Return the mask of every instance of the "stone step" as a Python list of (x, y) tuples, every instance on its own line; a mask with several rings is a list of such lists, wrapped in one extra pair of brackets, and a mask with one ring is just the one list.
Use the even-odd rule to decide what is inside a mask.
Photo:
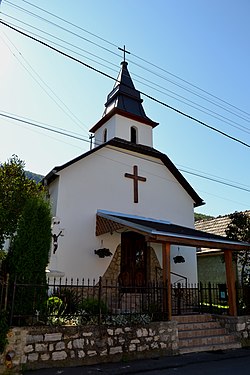
[(179, 339), (179, 348), (192, 347), (196, 347), (209, 346), (219, 344), (223, 344), (221, 345), (235, 343), (235, 337), (231, 335), (223, 334), (224, 335), (216, 336), (209, 336), (191, 337), (187, 338)]
[(179, 353), (182, 354), (193, 353), (200, 352), (204, 352), (220, 350), (228, 350), (241, 348), (241, 344), (237, 342), (233, 342), (235, 343), (219, 344), (206, 345), (200, 346), (186, 347), (180, 348), (180, 349)]
[(207, 321), (203, 322), (199, 321), (201, 322), (182, 323), (178, 323), (178, 329), (179, 331), (196, 330), (205, 330), (210, 329), (221, 328), (220, 323), (215, 321)]
[(180, 330), (178, 331), (178, 335), (179, 339), (189, 338), (193, 337), (212, 336), (224, 335), (226, 332), (224, 328), (218, 328), (217, 326), (214, 328), (199, 329), (185, 330)]
[(192, 314), (188, 315), (184, 315), (174, 316), (173, 319), (179, 323), (189, 323), (204, 322), (213, 321), (211, 314), (203, 314), (205, 315), (199, 314)]
[(226, 329), (222, 327), (219, 322), (214, 320), (210, 314), (204, 315), (188, 315), (175, 317), (177, 322), (178, 333), (179, 341), (179, 346), (180, 354), (188, 353), (205, 351), (222, 350), (227, 350), (231, 349), (240, 348), (241, 346), (235, 335), (227, 333)]

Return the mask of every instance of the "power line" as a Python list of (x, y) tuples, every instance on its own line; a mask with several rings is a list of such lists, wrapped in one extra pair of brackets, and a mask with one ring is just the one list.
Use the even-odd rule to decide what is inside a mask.
[(145, 93), (140, 92), (142, 93), (141, 94), (158, 103), (176, 112), (177, 113), (182, 115), (197, 123), (226, 137), (243, 145), (249, 148), (250, 148), (250, 145), (243, 141), (242, 141), (235, 137), (231, 136), (228, 134), (210, 125), (209, 125), (202, 121), (197, 119), (194, 117), (185, 113), (184, 112), (177, 109)]
[[(135, 79), (135, 81), (136, 81), (150, 88), (154, 89), (154, 90), (174, 99), (186, 105), (210, 116), (224, 123), (226, 123), (232, 127), (247, 133), (250, 134), (250, 129), (237, 123), (234, 121), (216, 112), (212, 111), (212, 110), (201, 105), (178, 94), (155, 83), (153, 83), (155, 86), (159, 87), (168, 92), (172, 93), (174, 96), (173, 96), (153, 87), (140, 81)], [(151, 81), (148, 80), (136, 74), (133, 74), (133, 76), (143, 78), (144, 81), (152, 83)], [(182, 100), (175, 97), (175, 96), (183, 99), (185, 100)], [(190, 104), (188, 103), (193, 103), (194, 105)], [(197, 106), (201, 107), (200, 108), (196, 107)]]
[(25, 124), (29, 125), (45, 130), (62, 135), (75, 139), (80, 140), (85, 142), (89, 142), (89, 141), (79, 136), (72, 134), (67, 133), (59, 128), (57, 129), (53, 129), (47, 126), (41, 124), (35, 123), (32, 121), (25, 119), (18, 118), (12, 115), (11, 115), (4, 113), (0, 113), (0, 116), (8, 119), (24, 123)]
[[(233, 112), (219, 104), (201, 95), (194, 91), (187, 88), (186, 87), (168, 79), (167, 78), (152, 71), (132, 61), (132, 64), (136, 65), (149, 72), (161, 78), (166, 80), (179, 87), (195, 95), (232, 114), (250, 123), (250, 121), (244, 117), (234, 112)], [(63, 30), (87, 41), (117, 56), (119, 55), (108, 49), (103, 47), (99, 44), (95, 43), (88, 39), (84, 38), (77, 34), (55, 23), (44, 18), (39, 15), (12, 3), (6, 0), (7, 4), (12, 6), (33, 16), (53, 25)], [(250, 116), (247, 112), (243, 111), (237, 107), (213, 95), (208, 92), (168, 71), (132, 53), (131, 55), (162, 71), (190, 85), (199, 90), (204, 92), (209, 95), (226, 104), (233, 107), (239, 111), (246, 114)], [(52, 13), (27, 1), (23, 0), (26, 3), (53, 17), (58, 19), (70, 25), (103, 41), (107, 43), (112, 46), (118, 47), (114, 44), (103, 38), (87, 30)]]
[[(186, 83), (216, 99), (230, 106), (247, 115), (248, 116), (250, 116), (250, 114), (249, 113), (218, 97), (199, 87), (195, 85), (164, 69), (136, 55), (131, 52), (131, 55), (164, 72)], [(192, 90), (191, 90), (186, 87), (168, 79), (167, 78), (152, 71), (143, 67), (143, 69), (144, 69), (173, 84), (209, 102), (221, 108), (230, 113), (235, 115), (248, 122), (250, 121), (244, 117), (240, 116), (240, 115), (233, 112), (213, 101), (208, 99), (208, 98), (201, 95)]]
[[(219, 176), (209, 173), (205, 173), (202, 171), (189, 167), (183, 165), (177, 164), (179, 169), (181, 170), (181, 168), (187, 168), (192, 172), (194, 172), (200, 174), (202, 173), (202, 175), (211, 177), (216, 179), (220, 179), (223, 182), (228, 182), (232, 184), (236, 184), (236, 182), (230, 179), (218, 177)], [(238, 186), (245, 187), (250, 189), (250, 185), (248, 185), (237, 182)]]
[[(21, 0), (29, 5), (36, 8), (58, 19), (72, 26), (76, 27), (76, 28), (85, 32), (92, 36), (93, 36), (107, 43), (108, 44), (117, 48), (118, 46), (111, 42), (89, 31), (69, 21), (44, 9), (25, 0)], [(10, 1), (4, 0), (8, 3), (12, 3)]]
[[(133, 73), (133, 76), (138, 77), (143, 80), (147, 82), (151, 83), (157, 87), (159, 87), (165, 91), (172, 93), (174, 96), (167, 94), (164, 92), (136, 79), (134, 80), (140, 83), (155, 90), (156, 91), (168, 96), (197, 110), (221, 121), (235, 128), (247, 133), (250, 133), (250, 130), (246, 127), (240, 125), (234, 121), (197, 103), (196, 103), (191, 100), (184, 97), (149, 80), (144, 77), (142, 77), (137, 74)], [(25, 22), (20, 22), (23, 24), (41, 32), (52, 37), (53, 38), (93, 56), (114, 66), (117, 66), (111, 63), (107, 60), (85, 50), (78, 46), (76, 46), (62, 39), (57, 37), (50, 33), (44, 31), (38, 28), (28, 24)], [(74, 53), (98, 64), (114, 71), (114, 69), (112, 69), (106, 65), (102, 64), (99, 62), (76, 52), (62, 45), (43, 37), (43, 40), (47, 41), (66, 50)], [(40, 35), (33, 33), (29, 31), (30, 34), (37, 37), (40, 37)], [(17, 18), (7, 15), (7, 17), (11, 18), (19, 22)], [(19, 28), (25, 32), (28, 32), (23, 28)], [(184, 101), (175, 97), (176, 96), (185, 100)], [(190, 103), (196, 104), (196, 106), (189, 104)], [(202, 108), (206, 110), (206, 111), (199, 109)], [(197, 106), (201, 108), (195, 107)], [(236, 126), (232, 124), (238, 125)]]
[[(30, 72), (20, 59), (16, 55), (5, 42), (3, 38), (2, 39), (4, 43), (5, 43), (7, 47), (20, 64), (26, 71), (35, 81), (45, 92), (64, 113), (79, 127), (83, 130), (84, 130), (82, 126), (81, 122), (74, 114), (70, 109), (57, 95), (49, 86), (32, 67), (28, 61), (26, 60), (22, 54), (17, 48), (10, 40), (7, 36), (8, 35), (4, 34), (5, 36), (15, 49), (32, 71), (33, 72)], [(61, 105), (59, 104), (52, 95), (48, 92), (44, 86), (46, 86), (49, 91), (63, 104)], [(66, 108), (68, 112), (66, 112), (62, 105)], [(37, 75), (38, 79), (36, 77)], [(43, 85), (41, 83), (42, 81)], [(41, 82), (38, 81), (40, 80)]]
[[(185, 104), (186, 105), (221, 121), (235, 128), (247, 133), (250, 133), (249, 129), (224, 116), (186, 98), (149, 80), (145, 78), (133, 73), (133, 75), (142, 79), (147, 82), (149, 82), (156, 86), (161, 88), (165, 91), (172, 93), (174, 96), (167, 94), (164, 92), (136, 79), (134, 80), (136, 81), (161, 93), (173, 99)], [(62, 39), (31, 25), (27, 24), (26, 22), (20, 21), (16, 18), (8, 15), (6, 16), (19, 22), (25, 25), (41, 32), (52, 37), (53, 38), (73, 47), (93, 56), (114, 66), (117, 66), (111, 63), (107, 60), (85, 50), (78, 46), (76, 46)], [(76, 52), (66, 47), (48, 39), (43, 37), (43, 40), (47, 41), (66, 50), (85, 58), (98, 64), (114, 71), (114, 70), (107, 66), (90, 58)], [(30, 34), (37, 37), (41, 36), (29, 31)], [(24, 28), (18, 27), (25, 32), (28, 32)], [(175, 97), (176, 96), (185, 100), (184, 101)], [(189, 103), (195, 104), (196, 106), (190, 104)], [(205, 109), (206, 111), (200, 109), (201, 108)], [(16, 26), (11, 24), (9, 25)], [(195, 107), (198, 106), (199, 108)]]
[[(134, 76), (144, 80), (144, 81), (149, 82), (157, 87), (161, 88), (165, 91), (172, 93), (174, 96), (170, 95), (145, 83), (135, 79), (138, 82), (159, 92), (172, 98), (173, 99), (185, 104), (186, 105), (221, 121), (237, 129), (250, 134), (250, 129), (237, 123), (234, 121), (197, 103), (180, 95), (145, 78), (133, 73)], [(111, 63), (107, 60), (85, 50), (78, 46), (76, 46), (62, 39), (31, 25), (27, 24), (26, 22), (20, 21), (17, 18), (7, 15), (7, 17), (11, 18), (25, 25), (41, 32), (52, 37), (53, 38), (73, 47), (93, 56), (114, 66), (117, 66)], [(55, 42), (43, 37), (43, 40), (45, 40), (68, 51), (72, 52), (78, 55), (114, 71), (114, 69), (112, 69), (106, 65), (100, 63), (95, 60), (91, 59), (68, 48)], [(30, 34), (37, 37), (41, 36), (29, 31)], [(21, 28), (19, 28), (25, 32), (28, 30)], [(176, 96), (185, 100), (184, 101), (175, 97)], [(190, 103), (197, 105), (195, 106), (188, 103)], [(205, 111), (199, 108), (205, 109)]]
[[(140, 94), (161, 105), (172, 110), (181, 115), (192, 120), (197, 123), (224, 136), (249, 148), (250, 148), (250, 145), (243, 141), (224, 132), (200, 120), (199, 120), (192, 116), (187, 114), (180, 110), (171, 106), (166, 103), (155, 98), (150, 95), (140, 91)], [(58, 53), (96, 72), (116, 82), (116, 79), (108, 74), (99, 70), (88, 64), (87, 64), (80, 60), (59, 50), (56, 48), (20, 30), (19, 30), (12, 26), (1, 20), (0, 21), (3, 25), (25, 36)]]
[[(8, 3), (15, 7), (24, 11), (27, 13), (32, 15), (38, 18), (63, 30), (77, 37), (94, 45), (97, 46), (102, 49), (117, 56), (121, 56), (119, 54), (112, 51), (111, 50), (104, 47), (82, 36), (61, 26), (57, 25), (57, 24), (42, 17), (29, 11), (6, 0), (6, 3)], [(85, 30), (79, 27), (78, 28), (83, 30), (84, 32)], [(69, 22), (67, 21), (63, 20), (66, 22)], [(48, 11), (43, 10), (46, 12)], [(93, 33), (92, 35), (94, 35)], [(51, 14), (52, 16), (52, 13)]]
[[(9, 120), (13, 120), (19, 122), (38, 128), (61, 135), (78, 140), (86, 142), (90, 144), (90, 140), (82, 137), (76, 134), (70, 134), (64, 131), (63, 129), (59, 128), (52, 128), (51, 125), (34, 122), (35, 121), (30, 119), (24, 118), (18, 118), (16, 115), (0, 112), (0, 116), (5, 118)], [(233, 188), (247, 192), (250, 192), (250, 188), (244, 187), (237, 185), (233, 181), (230, 183), (223, 181), (219, 180), (219, 179), (214, 177), (214, 178), (206, 176), (196, 172), (192, 172), (182, 168), (179, 168), (179, 170), (185, 173), (214, 182), (219, 183), (219, 184)], [(184, 166), (184, 168), (188, 168), (186, 167)]]
[(188, 174), (211, 181), (227, 186), (231, 187), (236, 188), (243, 191), (250, 192), (250, 187), (249, 189), (237, 186), (233, 184), (224, 182), (216, 179), (214, 178), (204, 176), (194, 172), (188, 171), (184, 169), (180, 168), (179, 170)]
[[(201, 88), (164, 69), (153, 63), (146, 60), (135, 54), (131, 53), (131, 55), (152, 66), (170, 75), (187, 84), (228, 105), (249, 116), (250, 114), (233, 105)], [(44, 9), (33, 4), (25, 0), (21, 0), (25, 3), (51, 16), (92, 36), (114, 47), (118, 48), (118, 46), (111, 42), (75, 24)], [(203, 99), (208, 101), (213, 104), (239, 117), (244, 120), (250, 122), (247, 119), (231, 111), (215, 102), (210, 100), (206, 97), (204, 97), (191, 90), (190, 90), (183, 86), (176, 83), (176, 82), (169, 80), (162, 76), (138, 64), (133, 61), (130, 61), (134, 64), (154, 74), (163, 79), (165, 79), (172, 83), (193, 94)], [(12, 3), (6, 0), (5, 2), (25, 12), (52, 24), (57, 27), (74, 35), (80, 38), (79, 34), (76, 34), (69, 30), (64, 28), (63, 27), (36, 14)], [(84, 38), (86, 40), (90, 43), (96, 44), (99, 48), (103, 48), (100, 44), (93, 43), (91, 40)], [(104, 48), (107, 51), (117, 56), (119, 55), (110, 50)]]

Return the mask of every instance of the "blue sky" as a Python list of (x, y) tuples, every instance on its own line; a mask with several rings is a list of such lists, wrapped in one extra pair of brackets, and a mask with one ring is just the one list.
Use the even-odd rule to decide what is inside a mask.
[[(115, 78), (119, 72), (122, 53), (117, 49), (125, 44), (131, 55), (127, 56), (130, 72), (137, 89), (245, 143), (250, 146), (250, 110), (249, 106), (250, 88), (249, 68), (250, 64), (249, 24), (250, 4), (249, 0), (202, 0), (157, 0), (151, 1), (135, 0), (119, 1), (83, 0), (42, 0), (1, 0), (1, 20), (35, 35), (39, 38)], [(25, 161), (27, 170), (46, 175), (55, 165), (60, 165), (89, 149), (88, 130), (101, 118), (107, 95), (115, 84), (112, 80), (62, 56), (0, 24), (0, 113), (41, 123), (51, 128), (58, 128), (81, 137), (83, 141), (73, 139), (0, 116), (0, 162), (6, 161), (14, 153)], [(167, 154), (207, 204), (195, 211), (216, 216), (250, 209), (250, 189), (249, 174), (250, 148), (217, 133), (147, 98), (142, 95), (144, 108), (149, 118), (160, 123), (154, 131), (154, 147)], [(212, 182), (206, 178), (219, 180), (223, 183)], [(228, 187), (224, 183), (234, 185), (239, 188)], [(62, 19), (54, 18), (50, 13)], [(205, 177), (197, 177), (194, 173)]]

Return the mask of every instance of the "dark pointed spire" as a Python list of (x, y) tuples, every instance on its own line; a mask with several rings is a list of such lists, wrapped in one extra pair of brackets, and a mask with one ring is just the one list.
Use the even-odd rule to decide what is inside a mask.
[(120, 71), (116, 82), (113, 89), (108, 96), (105, 105), (105, 110), (103, 116), (107, 115), (111, 109), (116, 108), (138, 118), (139, 121), (148, 123), (149, 122), (156, 125), (156, 123), (149, 119), (146, 115), (142, 105), (143, 100), (141, 99), (140, 92), (136, 90), (127, 68), (128, 63), (124, 61), (120, 64), (122, 66)]
[(136, 90), (127, 68), (128, 64), (125, 60), (121, 64), (121, 69), (118, 76), (113, 89), (107, 97), (107, 101), (105, 104), (105, 108), (102, 119), (90, 129), (90, 132), (94, 132), (105, 122), (113, 115), (118, 114), (135, 120), (148, 125), (154, 127), (159, 124), (147, 117), (142, 105), (143, 100), (141, 99), (140, 92)]

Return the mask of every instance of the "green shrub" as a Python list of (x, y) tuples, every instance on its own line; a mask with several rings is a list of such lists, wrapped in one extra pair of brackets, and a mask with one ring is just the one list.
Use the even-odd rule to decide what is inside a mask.
[(47, 303), (47, 315), (48, 323), (54, 325), (61, 324), (65, 323), (64, 322), (63, 314), (64, 316), (66, 306), (60, 298), (56, 296), (52, 296), (48, 298)]
[(83, 323), (87, 323), (91, 322), (92, 323), (96, 323), (98, 319), (100, 312), (102, 316), (107, 314), (108, 310), (107, 306), (104, 302), (94, 298), (86, 298), (78, 305), (79, 312), (82, 318), (81, 322)]
[(54, 293), (53, 292), (53, 296), (59, 297), (61, 299), (65, 306), (65, 310), (64, 313), (69, 316), (74, 315), (78, 310), (79, 305), (81, 301), (81, 299), (77, 290), (75, 290), (69, 287), (65, 287), (58, 289), (59, 290)]
[(107, 305), (104, 302), (94, 298), (86, 298), (80, 303), (78, 307), (80, 310), (84, 310), (86, 313), (94, 315), (98, 315), (100, 310), (101, 310), (102, 313), (106, 314), (108, 311)]

